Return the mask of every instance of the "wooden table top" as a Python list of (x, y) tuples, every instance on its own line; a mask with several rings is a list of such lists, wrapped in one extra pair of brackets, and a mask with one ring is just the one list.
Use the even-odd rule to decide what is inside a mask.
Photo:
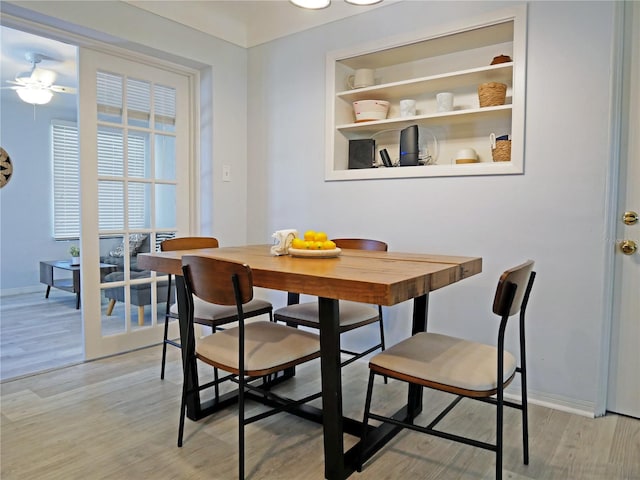
[(355, 301), (383, 305), (393, 305), (422, 295), (481, 272), (482, 268), (482, 259), (478, 257), (466, 257), (394, 252), (384, 252), (343, 249), (341, 256), (334, 258), (298, 258), (287, 255), (275, 256), (270, 253), (270, 245), (251, 245), (247, 246), (148, 253), (139, 253), (138, 257), (138, 267), (163, 273), (181, 275), (181, 259), (183, 255), (196, 254), (246, 263), (251, 267), (255, 286), (322, 297)]

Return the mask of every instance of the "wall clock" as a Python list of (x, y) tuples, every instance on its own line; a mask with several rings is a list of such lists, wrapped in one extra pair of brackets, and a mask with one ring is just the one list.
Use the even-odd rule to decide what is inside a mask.
[(0, 146), (0, 188), (4, 187), (9, 181), (13, 173), (13, 167), (9, 156), (7, 152)]

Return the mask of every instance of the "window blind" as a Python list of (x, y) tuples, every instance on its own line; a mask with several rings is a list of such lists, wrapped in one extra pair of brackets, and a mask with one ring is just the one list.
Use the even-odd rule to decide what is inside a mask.
[(80, 209), (79, 186), (79, 152), (77, 128), (74, 124), (59, 121), (55, 121), (52, 125), (53, 186), (53, 235), (56, 240), (79, 238), (80, 226), (79, 213)]
[[(54, 238), (58, 240), (79, 238), (80, 232), (79, 161), (78, 132), (75, 125), (55, 120), (52, 124), (53, 179), (53, 194)], [(124, 229), (124, 218), (125, 200), (124, 181), (110, 180), (100, 180), (98, 189), (99, 217), (99, 227), (100, 231), (120, 230)], [(98, 150), (98, 172), (100, 176), (123, 177), (123, 167), (124, 149), (122, 132), (115, 129), (98, 130), (97, 146)], [(148, 228), (145, 188), (129, 188), (128, 196), (129, 228)], [(145, 173), (145, 160), (148, 155), (148, 142), (145, 136), (132, 135), (128, 139), (129, 143), (128, 154), (129, 170), (133, 175), (143, 178)]]
[[(99, 231), (114, 231), (151, 228), (151, 217), (150, 208), (152, 189), (151, 145), (159, 130), (170, 136), (175, 130), (176, 102), (176, 89), (107, 72), (98, 71), (97, 76), (97, 107), (99, 120), (109, 122), (112, 126), (102, 125), (98, 127), (97, 138), (98, 172), (99, 178), (98, 193)], [(79, 238), (80, 231), (79, 158), (78, 129), (75, 124), (56, 120), (52, 122), (54, 238), (59, 239)], [(124, 127), (123, 117), (125, 107), (127, 123)], [(125, 227), (125, 210), (128, 217), (128, 223)]]

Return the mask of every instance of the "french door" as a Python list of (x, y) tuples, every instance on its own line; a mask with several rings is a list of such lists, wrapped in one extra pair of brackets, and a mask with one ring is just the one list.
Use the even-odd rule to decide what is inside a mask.
[(82, 280), (85, 357), (91, 359), (161, 342), (166, 300), (171, 294), (167, 289), (167, 279), (138, 267), (137, 256), (142, 253), (159, 250), (161, 240), (189, 232), (191, 206), (189, 200), (191, 153), (190, 143), (192, 94), (190, 77), (180, 72), (81, 47), (79, 54), (80, 99), (79, 106), (80, 145)]

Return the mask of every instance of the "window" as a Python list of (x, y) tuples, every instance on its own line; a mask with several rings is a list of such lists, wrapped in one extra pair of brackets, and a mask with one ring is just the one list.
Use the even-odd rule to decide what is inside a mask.
[[(79, 147), (77, 126), (72, 123), (55, 120), (52, 124), (53, 180), (53, 235), (56, 240), (77, 239), (80, 235)], [(122, 228), (124, 204), (124, 199), (121, 182), (102, 182), (99, 194), (99, 230), (113, 230)], [(98, 132), (99, 174), (107, 176), (122, 176), (122, 161), (124, 154), (124, 148), (121, 130), (103, 129)], [(129, 146), (127, 151), (130, 177), (143, 177), (145, 170), (145, 160), (148, 156), (148, 137), (144, 135), (130, 135), (128, 139)], [(148, 216), (145, 206), (145, 192), (142, 184), (129, 183), (129, 227), (134, 228), (144, 228), (149, 226), (145, 220)]]
[(53, 235), (56, 240), (73, 239), (79, 238), (80, 228), (80, 222), (79, 211), (80, 207), (79, 194), (79, 151), (77, 129), (75, 124), (59, 121), (52, 121), (53, 189)]

